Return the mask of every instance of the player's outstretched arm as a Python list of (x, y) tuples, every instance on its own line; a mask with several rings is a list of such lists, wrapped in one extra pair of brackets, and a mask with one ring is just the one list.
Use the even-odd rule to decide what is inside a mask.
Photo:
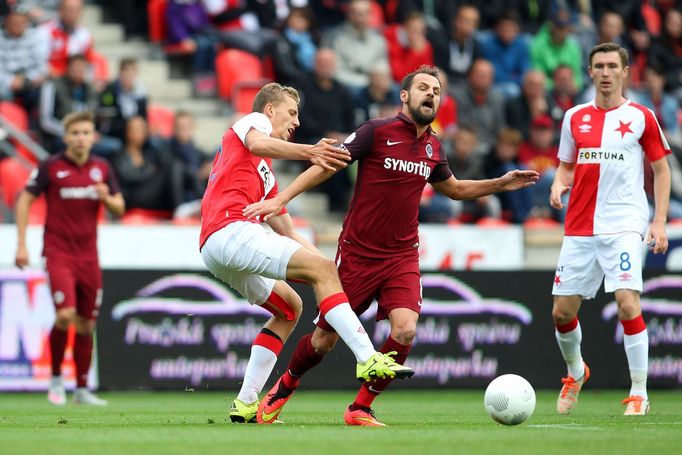
[(647, 238), (647, 244), (653, 243), (653, 254), (666, 253), (668, 246), (668, 240), (665, 228), (666, 219), (669, 206), (669, 202), (671, 187), (671, 175), (669, 165), (665, 157), (651, 163), (654, 175), (654, 188), (655, 208), (654, 217), (651, 224)]
[(556, 209), (563, 209), (564, 207), (561, 197), (568, 191), (573, 183), (574, 175), (575, 163), (570, 163), (561, 161), (557, 169), (550, 193), (550, 205)]
[(520, 189), (534, 184), (539, 179), (539, 175), (536, 171), (528, 170), (515, 170), (507, 172), (504, 176), (495, 179), (477, 180), (458, 180), (453, 176), (443, 181), (431, 184), (435, 189), (450, 198), (456, 200), (468, 200), (490, 195), (495, 193)]
[(351, 158), (350, 154), (347, 150), (334, 146), (336, 139), (323, 138), (313, 145), (293, 143), (269, 136), (253, 129), (245, 136), (245, 144), (251, 153), (258, 156), (276, 159), (308, 160), (329, 170), (338, 170), (346, 167)]
[(26, 242), (26, 230), (28, 223), (29, 213), (30, 207), (36, 198), (37, 197), (25, 190), (20, 193), (20, 195), (17, 200), (15, 211), (16, 224), (17, 228), (17, 246), (15, 258), (15, 265), (20, 268), (24, 268), (29, 264), (28, 257), (28, 252)]
[(323, 182), (332, 176), (336, 171), (325, 169), (319, 166), (312, 166), (296, 178), (288, 187), (273, 198), (264, 200), (247, 206), (242, 213), (248, 218), (255, 218), (261, 216), (262, 221), (267, 221), (274, 216), (278, 215), (286, 204), (291, 200), (303, 192)]

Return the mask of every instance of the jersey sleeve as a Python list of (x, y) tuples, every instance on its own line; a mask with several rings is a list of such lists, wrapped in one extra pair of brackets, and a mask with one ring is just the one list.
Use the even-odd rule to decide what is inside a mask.
[(568, 111), (564, 117), (561, 130), (560, 143), (559, 142), (558, 156), (559, 160), (564, 162), (573, 163), (576, 161), (576, 144), (571, 129), (571, 122), (573, 114), (573, 111)]
[(39, 164), (39, 166), (34, 169), (30, 175), (27, 183), (25, 189), (34, 196), (38, 196), (45, 191), (49, 183), (48, 164), (45, 160)]
[(272, 125), (267, 117), (263, 114), (254, 112), (247, 115), (242, 118), (235, 123), (232, 128), (243, 143), (245, 143), (245, 137), (252, 128), (269, 136), (272, 132)]
[(371, 122), (365, 122), (355, 131), (348, 136), (339, 147), (349, 151), (351, 155), (352, 162), (365, 157), (372, 149), (374, 142), (375, 125)]
[(434, 168), (428, 180), (429, 183), (437, 183), (449, 179), (453, 175), (448, 162), (446, 154), (443, 148), (439, 146), (440, 159), (438, 163)]
[(670, 147), (665, 137), (655, 116), (651, 110), (647, 108), (643, 109), (645, 118), (645, 127), (639, 141), (646, 156), (649, 161), (652, 162), (656, 161), (671, 153)]
[(107, 178), (106, 182), (109, 188), (110, 194), (113, 195), (120, 193), (120, 186), (118, 180), (112, 167), (107, 164), (109, 163), (104, 163), (106, 167), (107, 173)]

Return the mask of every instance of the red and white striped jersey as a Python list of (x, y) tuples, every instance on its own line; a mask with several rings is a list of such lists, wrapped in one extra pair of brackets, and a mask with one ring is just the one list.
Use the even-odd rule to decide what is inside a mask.
[(82, 26), (78, 26), (69, 33), (64, 28), (58, 19), (54, 19), (40, 26), (40, 30), (48, 47), (49, 64), (51, 71), (55, 74), (62, 75), (66, 72), (68, 59), (71, 56), (80, 54), (85, 56), (89, 61), (93, 61), (93, 40), (91, 34), (88, 29)]
[(565, 235), (586, 236), (634, 231), (645, 235), (649, 220), (649, 209), (644, 189), (643, 156), (652, 162), (664, 158), (671, 150), (652, 111), (628, 100), (618, 107), (608, 110), (600, 109), (593, 100), (589, 103), (578, 105), (566, 112), (562, 127), (558, 156), (561, 161), (576, 164), (565, 225)]

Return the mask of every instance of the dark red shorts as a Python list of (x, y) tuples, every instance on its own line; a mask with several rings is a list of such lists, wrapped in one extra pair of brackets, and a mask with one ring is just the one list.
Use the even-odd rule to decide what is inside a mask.
[[(392, 310), (398, 308), (407, 308), (419, 313), (421, 309), (422, 297), (418, 256), (400, 257), (385, 259), (368, 258), (339, 251), (337, 253), (338, 272), (345, 293), (354, 312), (359, 315), (365, 312), (375, 299), (378, 303), (377, 320), (386, 319)], [(322, 317), (318, 322), (317, 326), (328, 331), (334, 331)]]
[(51, 256), (47, 258), (45, 262), (54, 304), (57, 311), (66, 308), (75, 308), (77, 314), (89, 320), (95, 320), (98, 316), (102, 298), (102, 274), (97, 260), (83, 260)]

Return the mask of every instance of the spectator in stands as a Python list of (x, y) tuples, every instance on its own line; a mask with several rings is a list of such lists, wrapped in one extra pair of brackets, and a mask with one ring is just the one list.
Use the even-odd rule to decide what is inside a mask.
[(371, 6), (369, 0), (351, 0), (348, 7), (347, 20), (343, 24), (323, 35), (323, 46), (333, 49), (337, 57), (336, 79), (347, 87), (356, 99), (359, 95), (360, 91), (369, 84), (369, 75), (372, 69), (378, 64), (384, 64), (388, 66), (387, 46), (384, 37), (369, 27), (370, 10)]
[(678, 113), (680, 106), (676, 98), (668, 93), (664, 92), (665, 82), (665, 75), (663, 69), (654, 64), (647, 67), (644, 73), (644, 83), (642, 89), (633, 92), (632, 100), (647, 107), (653, 111), (668, 141), (676, 144), (680, 144)]
[(555, 12), (549, 22), (542, 26), (538, 33), (532, 40), (530, 50), (533, 67), (542, 71), (546, 77), (547, 88), (552, 89), (551, 75), (555, 68), (561, 64), (565, 64), (573, 69), (576, 87), (581, 90), (583, 86), (582, 52), (578, 44), (570, 35), (571, 29), (570, 14), (568, 10), (560, 9)]
[(21, 0), (21, 4), (26, 5), (29, 9), (28, 13), (29, 17), (34, 24), (41, 24), (47, 22), (56, 18), (58, 14), (58, 7), (61, 0)]
[(519, 34), (520, 28), (518, 16), (516, 12), (509, 10), (499, 16), (495, 24), (494, 32), (482, 41), (483, 56), (492, 63), (495, 69), (495, 90), (500, 92), (507, 98), (512, 98), (520, 94), (522, 77), (531, 66), (528, 41)]
[(459, 125), (468, 127), (476, 132), (479, 145), (476, 153), (486, 154), (492, 146), (499, 132), (506, 124), (504, 109), (504, 99), (502, 95), (491, 90), (494, 78), (494, 70), (492, 64), (486, 60), (480, 59), (474, 62), (469, 72), (468, 82), (466, 86), (455, 88), (453, 94), (457, 104), (458, 111), (466, 114), (459, 117)]
[(71, 112), (90, 111), (94, 110), (96, 105), (96, 94), (94, 89), (87, 79), (89, 68), (89, 61), (82, 55), (74, 55), (69, 58), (66, 74), (59, 78), (46, 80), (41, 89), (40, 98), (39, 120), (43, 145), (51, 154), (62, 150), (63, 144), (61, 139), (64, 130), (61, 122), (64, 117)]
[[(350, 95), (347, 89), (335, 79), (337, 61), (337, 57), (332, 49), (319, 49), (316, 55), (314, 72), (305, 84), (301, 86), (302, 100), (300, 111), (300, 121), (301, 125), (296, 132), (297, 142), (310, 143), (317, 143), (322, 137), (336, 139), (337, 144), (341, 144), (355, 127), (354, 106)], [(352, 184), (347, 171), (343, 170), (335, 174), (321, 186), (322, 191), (328, 195), (330, 208), (333, 212), (342, 212), (346, 210)]]
[[(523, 139), (522, 132), (509, 128), (503, 128), (497, 136), (495, 144), (491, 152), (486, 158), (485, 166), (487, 178), (496, 178), (502, 176), (508, 171), (514, 169), (522, 169), (518, 159), (519, 147)], [(503, 218), (515, 223), (523, 223), (527, 217), (533, 205), (531, 188), (524, 188), (518, 191), (502, 193), (497, 194), (501, 202), (503, 213)]]
[(544, 74), (537, 70), (531, 70), (526, 73), (523, 79), (522, 93), (517, 97), (508, 101), (506, 105), (506, 116), (507, 124), (511, 127), (522, 132), (525, 138), (529, 137), (530, 124), (533, 119), (539, 116), (548, 114), (550, 110), (551, 100), (545, 89), (546, 84)]
[(319, 42), (312, 12), (309, 8), (301, 8), (293, 7), (283, 26), (281, 39), (277, 40), (277, 50), (273, 56), (273, 62), (277, 80), (288, 85), (300, 85), (301, 81), (305, 79), (306, 75), (313, 71), (315, 54), (317, 50)]
[(400, 108), (399, 88), (394, 84), (389, 69), (378, 64), (370, 73), (369, 85), (362, 90), (355, 104), (355, 127), (357, 128), (362, 123), (370, 119), (384, 117), (380, 114), (383, 108), (392, 109), (391, 115), (394, 115)]
[(133, 117), (128, 120), (126, 127), (126, 138), (123, 150), (113, 157), (111, 161), (117, 176), (128, 212), (137, 209), (151, 218), (162, 219), (170, 219), (175, 208), (179, 206), (185, 195), (184, 179), (181, 171), (172, 158), (167, 152), (159, 148), (154, 141), (150, 140), (147, 124), (143, 117)]
[(426, 24), (423, 14), (417, 11), (414, 11), (406, 15), (402, 23), (387, 27), (384, 34), (386, 39), (388, 50), (388, 58), (394, 81), (398, 82), (402, 81), (404, 77), (415, 69), (423, 65), (433, 66), (434, 62), (433, 55), (433, 50), (426, 36)]
[(518, 162), (523, 168), (537, 171), (541, 177), (531, 189), (533, 206), (531, 216), (547, 219), (553, 218), (559, 221), (563, 221), (566, 210), (558, 211), (550, 207), (549, 200), (550, 189), (553, 182), (556, 169), (559, 164), (558, 153), (558, 148), (555, 138), (554, 121), (547, 115), (541, 115), (533, 119), (530, 126), (530, 138), (519, 146)]
[[(559, 1), (555, 0), (535, 0), (531, 1), (525, 0), (466, 0), (470, 3), (477, 7), (480, 12), (481, 18), (481, 27), (484, 29), (493, 29), (498, 18), (503, 15), (505, 11), (512, 10), (516, 12), (519, 18), (519, 22), (525, 32), (535, 34), (541, 25), (547, 20), (550, 13), (556, 6)], [(564, 4), (579, 3), (572, 0), (559, 0)]]
[(665, 15), (663, 31), (660, 37), (652, 44), (649, 56), (649, 63), (665, 70), (666, 84), (666, 91), (671, 91), (676, 97), (678, 102), (682, 104), (682, 10), (675, 8), (670, 8)]
[(167, 40), (169, 44), (180, 45), (190, 53), (193, 53), (193, 87), (196, 96), (209, 96), (215, 94), (216, 85), (215, 70), (215, 60), (216, 54), (215, 50), (216, 42), (204, 3), (200, 0), (171, 0), (166, 8)]
[(217, 38), (222, 45), (229, 48), (237, 48), (261, 57), (272, 55), (276, 50), (276, 43), (280, 35), (273, 29), (263, 28), (256, 13), (265, 1), (239, 0), (202, 0), (213, 25), (218, 29)]
[(86, 28), (79, 24), (83, 6), (82, 0), (61, 0), (57, 18), (46, 23), (40, 27), (48, 55), (50, 72), (52, 76), (62, 76), (66, 71), (70, 57), (74, 55), (84, 55), (88, 61), (93, 61), (93, 40), (91, 34)]
[[(450, 0), (398, 0), (395, 13), (395, 20), (402, 23), (409, 15), (416, 11), (422, 14), (429, 30), (447, 35), (446, 31), (454, 18), (456, 13), (456, 7), (458, 2)], [(386, 4), (391, 2), (384, 2), (380, 1), (377, 3), (382, 3)]]
[(482, 57), (482, 48), (476, 37), (479, 21), (479, 10), (474, 6), (465, 4), (459, 7), (456, 15), (452, 21), (451, 33), (449, 41), (446, 46), (441, 46), (434, 42), (434, 59), (437, 66), (445, 70), (450, 81), (453, 86), (464, 84), (473, 62)]
[(119, 139), (123, 141), (125, 137), (126, 124), (129, 119), (136, 116), (147, 118), (148, 99), (146, 89), (138, 82), (138, 62), (134, 59), (126, 58), (120, 61), (118, 78), (112, 82), (100, 93), (98, 102), (97, 115), (98, 130), (101, 134)]
[(441, 99), (438, 111), (435, 119), (431, 126), (435, 134), (437, 134), (443, 145), (446, 150), (451, 150), (455, 134), (458, 129), (458, 113), (457, 104), (454, 98), (449, 92), (449, 83), (447, 75), (444, 71), (439, 71), (438, 76), (441, 86)]
[(553, 88), (550, 93), (550, 108), (549, 112), (556, 125), (560, 126), (566, 111), (578, 103), (578, 91), (575, 85), (573, 74), (573, 70), (566, 65), (561, 64), (555, 68), (553, 75)]
[(45, 55), (41, 37), (37, 31), (28, 27), (28, 9), (22, 5), (14, 7), (5, 18), (0, 37), (0, 99), (11, 100), (23, 106), (29, 114), (33, 114), (38, 100), (41, 85), (47, 77), (47, 56)]
[(186, 190), (183, 198), (183, 202), (188, 202), (202, 198), (211, 168), (211, 160), (208, 155), (199, 149), (194, 143), (195, 125), (193, 116), (188, 111), (178, 111), (175, 113), (174, 128), (174, 133), (168, 144), (168, 149), (172, 157), (177, 161), (185, 168), (188, 182), (185, 186)]
[(309, 3), (320, 30), (329, 30), (342, 24), (346, 19), (346, 11), (351, 0), (327, 0), (321, 1), (317, 0), (313, 0)]

